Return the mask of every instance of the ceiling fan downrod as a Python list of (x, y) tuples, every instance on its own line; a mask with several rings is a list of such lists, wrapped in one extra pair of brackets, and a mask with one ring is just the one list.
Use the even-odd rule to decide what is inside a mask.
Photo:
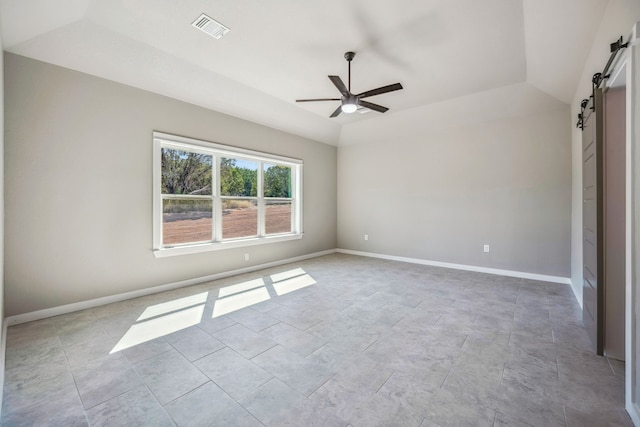
[(350, 93), (351, 91), (351, 62), (355, 56), (355, 52), (349, 51), (344, 54), (344, 56), (348, 63), (348, 89)]

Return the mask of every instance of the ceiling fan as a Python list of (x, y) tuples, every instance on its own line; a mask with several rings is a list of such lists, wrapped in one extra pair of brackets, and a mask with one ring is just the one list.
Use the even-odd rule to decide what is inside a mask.
[(330, 115), (331, 118), (336, 117), (342, 112), (347, 113), (352, 113), (356, 111), (359, 106), (383, 113), (387, 111), (387, 107), (361, 100), (365, 98), (398, 90), (403, 89), (402, 85), (398, 83), (393, 84), (366, 91), (359, 94), (353, 94), (350, 87), (351, 79), (351, 62), (355, 56), (355, 52), (346, 52), (344, 56), (348, 63), (348, 85), (347, 87), (339, 76), (328, 76), (332, 82), (340, 92), (342, 96), (341, 98), (302, 99), (295, 100), (298, 102), (335, 101), (341, 101), (341, 105)]

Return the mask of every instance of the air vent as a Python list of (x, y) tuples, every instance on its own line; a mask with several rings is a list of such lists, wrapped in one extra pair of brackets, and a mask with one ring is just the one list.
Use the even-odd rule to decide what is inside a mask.
[(365, 114), (371, 112), (371, 110), (365, 107), (358, 105), (357, 109), (356, 111), (361, 114)]
[(231, 30), (222, 24), (216, 21), (210, 17), (202, 13), (191, 25), (208, 34), (216, 39), (220, 39), (227, 33)]

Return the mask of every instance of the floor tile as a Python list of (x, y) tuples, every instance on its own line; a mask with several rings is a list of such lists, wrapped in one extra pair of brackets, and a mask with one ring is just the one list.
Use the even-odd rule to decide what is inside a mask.
[(322, 347), (327, 342), (323, 339), (315, 336), (306, 332), (301, 331), (283, 322), (278, 322), (278, 323), (262, 331), (261, 335), (268, 338), (297, 353), (303, 356), (307, 356)]
[(252, 359), (252, 362), (266, 371), (272, 374), (304, 396), (308, 396), (312, 393), (332, 377), (335, 373), (326, 367), (315, 363), (279, 345), (277, 345)]
[(167, 427), (175, 425), (169, 416), (147, 388), (143, 385), (86, 411), (91, 427), (124, 426), (142, 426)]
[[(73, 345), (66, 348), (65, 352), (69, 365), (72, 369), (86, 365), (99, 359), (103, 359), (109, 357), (111, 352), (117, 343), (118, 339), (102, 336), (98, 339), (92, 340), (88, 342)], [(120, 353), (116, 354), (124, 358), (124, 356)]]
[(196, 326), (210, 334), (213, 334), (236, 324), (238, 323), (226, 316), (221, 316), (214, 318), (206, 318), (199, 324)]
[(487, 426), (493, 426), (495, 418), (496, 411), (480, 406), (474, 404), (446, 390), (442, 389), (434, 393), (433, 397), (424, 408), (427, 415), (426, 419), (442, 427)]
[(173, 347), (163, 338), (158, 338), (121, 350), (121, 351), (131, 363), (137, 363), (164, 353), (173, 349)]
[(237, 399), (256, 389), (271, 379), (273, 375), (262, 369), (235, 351), (229, 348), (225, 348), (221, 350), (195, 361), (195, 366), (212, 380), (226, 392), (234, 398)]
[(297, 427), (301, 426), (316, 427), (346, 427), (349, 423), (345, 420), (339, 417), (334, 409), (328, 406), (323, 406), (319, 400), (313, 399), (303, 399), (298, 401), (298, 405), (289, 411), (285, 411), (279, 416), (273, 419), (268, 425), (275, 427)]
[(11, 411), (7, 413), (3, 412), (3, 425), (9, 427), (45, 426), (64, 427), (84, 427), (89, 425), (79, 397), (75, 391), (67, 392), (62, 392), (60, 389), (57, 393), (53, 394), (47, 399), (31, 406), (27, 406), (15, 411)]
[(22, 367), (26, 367), (45, 362), (50, 363), (52, 362), (61, 363), (65, 362), (65, 353), (62, 344), (55, 333), (46, 337), (36, 338), (32, 341), (22, 341), (20, 344), (12, 345), (8, 339), (5, 357), (5, 369), (12, 369)]
[(165, 404), (200, 386), (208, 381), (208, 378), (175, 350), (172, 350), (154, 357), (137, 363), (133, 366), (142, 380), (156, 397), (161, 404)]
[(268, 339), (240, 324), (236, 324), (213, 334), (213, 336), (242, 355), (247, 358), (251, 358), (263, 352), (276, 345), (274, 341)]
[(196, 327), (192, 327), (175, 333), (165, 338), (171, 345), (190, 361), (195, 361), (226, 346), (221, 342), (201, 329)]
[(245, 308), (245, 309), (227, 314), (227, 317), (241, 324), (255, 332), (259, 332), (276, 324), (280, 321), (274, 318), (263, 314), (251, 308)]
[(239, 399), (239, 403), (265, 425), (270, 425), (274, 421), (281, 418), (291, 411), (295, 410), (300, 405), (303, 398), (300, 394), (276, 378), (274, 378), (269, 381), (252, 392)]
[(324, 319), (318, 314), (313, 312), (313, 310), (300, 311), (295, 309), (290, 306), (282, 306), (265, 313), (269, 316), (275, 319), (286, 323), (303, 331), (322, 321)]
[(85, 409), (91, 408), (112, 398), (122, 394), (142, 384), (140, 379), (129, 362), (123, 357), (119, 355), (111, 355), (113, 357), (101, 358), (96, 362), (87, 364), (73, 371), (74, 379)]
[(44, 362), (36, 365), (21, 366), (6, 371), (3, 398), (3, 416), (26, 407), (31, 407), (43, 404), (60, 394), (78, 395), (69, 367), (57, 362)]
[(212, 382), (207, 383), (177, 399), (166, 406), (167, 411), (179, 427), (234, 426), (259, 427), (263, 425), (254, 417), (221, 389)]

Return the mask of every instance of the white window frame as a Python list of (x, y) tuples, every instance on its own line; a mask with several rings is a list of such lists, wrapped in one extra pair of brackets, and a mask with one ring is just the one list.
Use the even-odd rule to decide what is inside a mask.
[[(155, 257), (161, 257), (196, 253), (301, 239), (303, 235), (302, 204), (302, 187), (303, 165), (302, 160), (261, 152), (224, 145), (216, 143), (158, 132), (153, 132), (153, 253)], [(164, 147), (212, 155), (212, 196), (176, 196), (161, 194), (162, 164), (161, 152)], [(200, 198), (211, 199), (213, 207), (212, 217), (213, 223), (211, 241), (170, 245), (162, 245), (163, 210), (162, 206), (163, 198)], [(220, 157), (226, 157), (258, 162), (257, 197), (239, 197), (223, 196), (219, 195), (220, 170)], [(222, 212), (221, 203), (222, 199), (249, 199), (257, 201), (258, 213), (258, 225), (257, 236), (222, 239)], [(291, 167), (291, 198), (278, 198), (264, 197), (262, 189), (265, 163)], [(265, 230), (265, 211), (267, 202), (272, 200), (286, 200), (291, 202), (291, 232), (266, 235)]]

